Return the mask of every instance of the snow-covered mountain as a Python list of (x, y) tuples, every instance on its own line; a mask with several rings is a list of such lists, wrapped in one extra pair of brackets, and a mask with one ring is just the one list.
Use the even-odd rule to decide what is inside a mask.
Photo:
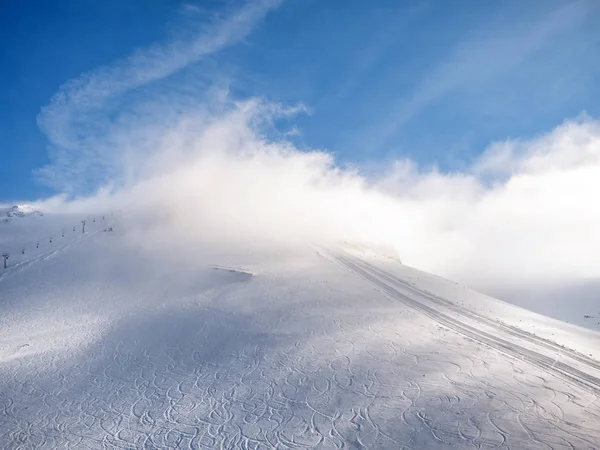
[(31, 205), (25, 204), (20, 204), (7, 207), (0, 207), (0, 222), (10, 222), (14, 218), (22, 218), (30, 216), (43, 216), (43, 212), (42, 212)]
[(235, 247), (196, 242), (168, 249), (164, 233), (159, 241), (145, 238), (120, 220), (88, 218), (85, 232), (78, 226), (83, 218), (72, 216), (3, 241), (17, 249), (0, 277), (0, 448), (90, 448), (297, 449), (598, 448), (600, 438), (600, 333), (539, 315), (477, 293), (455, 283), (401, 264), (397, 259), (359, 245), (316, 245), (251, 242)]

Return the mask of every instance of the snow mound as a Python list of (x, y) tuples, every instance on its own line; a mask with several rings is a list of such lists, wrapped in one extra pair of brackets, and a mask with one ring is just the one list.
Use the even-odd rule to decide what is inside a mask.
[(254, 273), (251, 272), (243, 269), (242, 268), (225, 266), (216, 265), (212, 265), (212, 268), (217, 271), (225, 271), (229, 273), (235, 274), (239, 274), (240, 277), (244, 279), (250, 278), (254, 276)]

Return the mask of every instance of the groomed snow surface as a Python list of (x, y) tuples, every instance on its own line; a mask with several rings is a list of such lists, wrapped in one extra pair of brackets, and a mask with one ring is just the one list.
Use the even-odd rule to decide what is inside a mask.
[[(182, 253), (135, 246), (126, 226), (113, 217), (87, 219), (86, 233), (81, 233), (80, 217), (19, 217), (0, 225), (0, 251), (10, 247), (9, 268), (0, 273), (0, 448), (247, 449), (430, 449), (463, 448), (536, 449), (600, 449), (600, 334), (528, 312), (403, 265), (393, 259), (352, 246), (276, 245), (200, 246)], [(103, 231), (111, 223), (115, 231)]]

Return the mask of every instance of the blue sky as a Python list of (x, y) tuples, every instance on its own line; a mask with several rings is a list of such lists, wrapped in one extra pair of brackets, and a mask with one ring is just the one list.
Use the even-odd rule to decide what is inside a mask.
[[(200, 58), (177, 49), (194, 41), (196, 35), (211, 36), (213, 23), (249, 5), (244, 1), (177, 2), (173, 1), (8, 1), (0, 3), (0, 201), (38, 198), (56, 193), (61, 188), (46, 182), (36, 170), (50, 163), (60, 145), (55, 123), (39, 116), (65, 82), (109, 66), (159, 45), (163, 59), (169, 55), (164, 49), (176, 49), (166, 72), (117, 91), (122, 97), (143, 96), (145, 102), (176, 88), (180, 97), (199, 98), (201, 90), (225, 84), (235, 98), (258, 97), (286, 105), (304, 104), (309, 111), (281, 124), (281, 131), (298, 130), (287, 137), (300, 147), (331, 150), (341, 164), (350, 163), (375, 172), (392, 161), (406, 156), (425, 166), (437, 163), (445, 171), (459, 170), (474, 160), (493, 141), (539, 135), (584, 112), (593, 117), (600, 116), (600, 4), (594, 1), (560, 1), (556, 0), (487, 2), (475, 1), (332, 1), (302, 0), (273, 1), (262, 12), (238, 25), (234, 20), (222, 43), (210, 42)], [(111, 109), (95, 110), (73, 135), (83, 142), (91, 127), (123, 116), (130, 103), (116, 99), (111, 90)]]

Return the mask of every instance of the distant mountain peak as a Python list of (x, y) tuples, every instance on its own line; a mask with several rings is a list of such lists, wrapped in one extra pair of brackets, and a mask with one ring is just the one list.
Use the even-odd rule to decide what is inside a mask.
[(43, 216), (43, 213), (37, 209), (33, 206), (28, 204), (18, 204), (10, 207), (4, 210), (0, 210), (0, 221), (5, 222), (10, 222), (14, 218), (21, 218), (31, 216)]

